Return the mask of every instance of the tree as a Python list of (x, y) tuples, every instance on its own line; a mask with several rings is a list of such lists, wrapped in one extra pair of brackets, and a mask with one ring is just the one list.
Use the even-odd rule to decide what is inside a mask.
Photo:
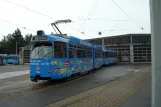
[(20, 29), (17, 28), (12, 34), (8, 34), (8, 35), (3, 37), (3, 38), (0, 42), (0, 53), (11, 54), (15, 54), (16, 52), (16, 42), (17, 44), (17, 52), (18, 54), (18, 50), (20, 47), (24, 47), (25, 45), (29, 45), (32, 35), (33, 34), (27, 34), (25, 37), (25, 39), (22, 35)]
[[(10, 48), (9, 48), (12, 53), (16, 53), (16, 43), (17, 45), (17, 52), (18, 54), (18, 50), (19, 48), (24, 46), (25, 45), (25, 41), (21, 33), (20, 29), (17, 28), (12, 35), (12, 39), (13, 38), (11, 42), (10, 43)], [(7, 37), (9, 38), (11, 36), (8, 35)], [(8, 38), (8, 40), (9, 40), (9, 39)]]
[(25, 37), (25, 46), (29, 45), (32, 37), (32, 34), (27, 34)]
[(3, 36), (2, 42), (1, 40), (0, 42), (0, 53), (3, 54), (6, 52), (6, 48), (10, 47), (9, 46), (9, 44), (8, 44), (6, 36)]

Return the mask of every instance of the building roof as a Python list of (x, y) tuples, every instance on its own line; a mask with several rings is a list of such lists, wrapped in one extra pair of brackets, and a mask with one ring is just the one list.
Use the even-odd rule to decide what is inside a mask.
[(120, 35), (108, 36), (100, 37), (88, 39), (85, 40), (93, 40), (98, 39), (111, 38), (117, 37), (128, 36), (139, 36), (137, 35), (142, 36), (147, 36), (147, 35), (151, 36), (151, 34), (147, 34), (149, 33), (145, 34), (139, 33), (141, 34), (137, 33), (139, 34), (124, 34)]

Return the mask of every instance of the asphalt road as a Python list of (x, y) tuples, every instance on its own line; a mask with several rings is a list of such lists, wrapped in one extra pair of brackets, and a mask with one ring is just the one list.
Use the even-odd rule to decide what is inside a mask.
[(18, 96), (8, 99), (4, 100), (0, 100), (0, 107), (42, 107), (46, 105), (50, 104), (74, 95), (83, 92), (101, 85), (117, 78), (125, 75), (140, 67), (140, 65), (114, 65), (112, 66), (104, 67), (94, 73), (87, 75), (81, 77), (81, 78), (67, 82), (64, 83), (59, 85), (47, 86), (45, 88), (36, 90), (30, 93), (24, 93), (23, 95), (16, 97)]

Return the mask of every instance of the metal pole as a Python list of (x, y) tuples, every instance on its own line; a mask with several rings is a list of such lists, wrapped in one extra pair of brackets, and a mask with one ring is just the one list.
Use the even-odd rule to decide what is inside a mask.
[(161, 46), (160, 48), (161, 44), (161, 29), (160, 31), (161, 25), (161, 1), (159, 0), (150, 0), (150, 8), (151, 24), (151, 37), (152, 53), (152, 103), (151, 107), (161, 107)]
[(17, 54), (17, 39), (16, 41), (16, 56)]

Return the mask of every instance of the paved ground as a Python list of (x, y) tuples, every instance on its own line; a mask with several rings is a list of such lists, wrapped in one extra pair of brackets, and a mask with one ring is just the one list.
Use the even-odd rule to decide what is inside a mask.
[(138, 92), (129, 98), (121, 107), (151, 107), (151, 78), (150, 80), (146, 82), (147, 83), (143, 85)]
[(18, 71), (29, 70), (29, 64), (19, 65), (14, 65), (10, 64), (12, 65), (6, 65), (0, 66), (0, 75), (2, 73), (11, 72)]
[[(149, 79), (151, 75), (150, 68), (149, 66), (144, 66), (138, 69), (138, 70), (127, 75), (110, 82), (104, 84), (100, 86), (87, 91), (73, 96), (57, 102), (46, 106), (49, 107), (120, 107), (121, 104), (132, 95), (144, 84), (147, 79)], [(126, 107), (130, 107), (132, 106), (128, 106)], [(140, 106), (139, 107), (143, 107), (141, 106)], [(135, 106), (137, 107), (139, 106)], [(125, 90), (127, 91), (124, 91)]]
[(75, 80), (64, 83), (59, 85), (47, 86), (45, 88), (37, 90), (33, 90), (30, 94), (28, 93), (24, 93), (24, 95), (11, 98), (4, 100), (0, 100), (0, 103), (1, 107), (38, 107), (42, 107), (47, 105), (58, 101), (66, 98), (80, 93), (88, 90), (99, 86), (117, 78), (125, 75), (131, 72), (140, 66), (138, 65), (118, 65), (116, 66), (111, 66), (105, 67), (100, 70), (97, 71), (97, 72), (87, 75)]
[(28, 70), (22, 70), (20, 71), (16, 71), (10, 72), (0, 73), (0, 80), (3, 79), (9, 78), (13, 77), (20, 76), (24, 75), (29, 74), (30, 71)]

